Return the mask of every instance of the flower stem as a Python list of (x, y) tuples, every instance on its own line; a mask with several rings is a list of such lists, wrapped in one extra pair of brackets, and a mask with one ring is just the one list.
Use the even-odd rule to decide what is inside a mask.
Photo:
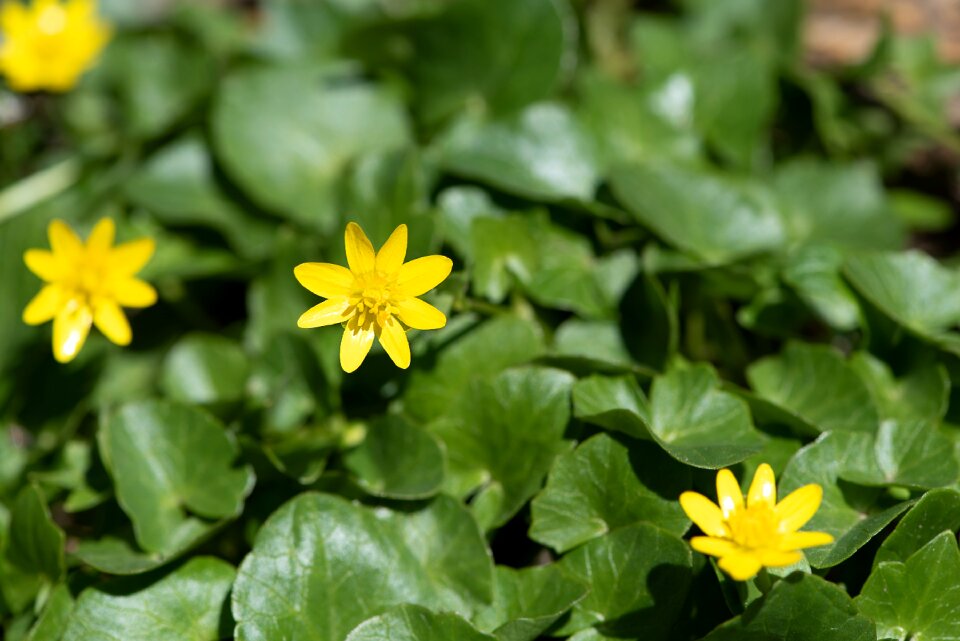
[(14, 216), (64, 191), (76, 182), (80, 173), (81, 163), (77, 157), (71, 157), (31, 175), (0, 191), (0, 221)]

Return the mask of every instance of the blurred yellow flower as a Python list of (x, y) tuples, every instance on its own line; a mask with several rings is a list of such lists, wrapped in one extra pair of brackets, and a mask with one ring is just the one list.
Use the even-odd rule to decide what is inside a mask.
[(110, 27), (97, 17), (96, 0), (34, 0), (28, 7), (17, 0), (6, 0), (0, 7), (0, 30), (2, 37), (0, 44), (0, 70), (13, 90), (22, 92), (39, 90), (66, 91), (72, 88), (84, 72), (91, 67), (110, 37)]
[(60, 220), (52, 221), (47, 230), (52, 251), (32, 249), (24, 253), (24, 260), (28, 268), (46, 283), (24, 310), (23, 319), (26, 324), (37, 325), (53, 320), (53, 353), (58, 362), (69, 362), (79, 353), (93, 323), (110, 340), (119, 345), (128, 345), (132, 339), (131, 328), (121, 307), (141, 308), (156, 303), (157, 295), (153, 286), (133, 276), (151, 259), (155, 249), (155, 242), (148, 237), (114, 246), (115, 224), (110, 218), (104, 218), (97, 222), (85, 245), (67, 224)]
[(423, 257), (404, 263), (407, 246), (407, 225), (398, 226), (377, 253), (358, 224), (350, 222), (345, 231), (346, 252), (349, 269), (331, 263), (302, 263), (293, 270), (297, 280), (308, 290), (327, 299), (302, 314), (297, 323), (302, 329), (345, 323), (340, 350), (340, 364), (345, 372), (353, 372), (361, 365), (376, 337), (394, 363), (402, 369), (410, 365), (410, 350), (404, 326), (424, 330), (442, 328), (446, 323), (446, 316), (433, 306), (417, 298), (440, 284), (451, 273), (452, 261), (445, 256), (435, 255)]
[(778, 503), (774, 474), (770, 466), (764, 463), (758, 467), (748, 492), (746, 504), (736, 479), (728, 469), (719, 470), (716, 479), (719, 507), (704, 496), (695, 492), (684, 492), (680, 497), (680, 503), (687, 515), (707, 536), (696, 536), (691, 539), (691, 546), (699, 552), (721, 558), (717, 564), (734, 579), (743, 581), (752, 578), (763, 567), (781, 567), (793, 564), (802, 558), (801, 549), (832, 543), (833, 537), (825, 532), (803, 532), (797, 531), (818, 511), (822, 498), (822, 487), (816, 484), (810, 484), (797, 489)]

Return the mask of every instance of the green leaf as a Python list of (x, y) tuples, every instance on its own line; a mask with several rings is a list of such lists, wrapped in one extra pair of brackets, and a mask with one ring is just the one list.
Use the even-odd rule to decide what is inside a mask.
[(633, 369), (632, 360), (624, 342), (624, 338), (618, 323), (611, 321), (586, 321), (573, 317), (563, 322), (555, 331), (552, 354), (560, 358), (585, 362), (591, 368), (602, 371), (609, 370), (618, 371), (624, 369)]
[(637, 438), (650, 438), (650, 433), (647, 428), (650, 421), (650, 412), (649, 403), (635, 377), (631, 376), (610, 377), (594, 375), (577, 381), (573, 388), (574, 416), (579, 419), (612, 430), (618, 431)]
[(177, 226), (205, 225), (221, 233), (235, 250), (247, 257), (262, 258), (269, 254), (272, 247), (271, 238), (276, 227), (270, 222), (253, 217), (226, 195), (216, 180), (212, 159), (204, 141), (197, 135), (188, 135), (159, 150), (140, 166), (137, 171), (124, 185), (124, 193), (134, 204), (147, 209), (166, 225)]
[(500, 121), (485, 121), (475, 118), (462, 118), (438, 144), (442, 167), (453, 174), (485, 182), (499, 189), (528, 198), (550, 201), (568, 199), (591, 200), (599, 178), (592, 140), (566, 107), (552, 103), (541, 103), (527, 108), (521, 113)]
[(126, 537), (106, 536), (98, 540), (88, 539), (81, 540), (71, 556), (101, 572), (117, 575), (136, 575), (156, 569), (177, 558), (208, 536), (212, 531), (199, 529), (195, 539), (184, 541), (181, 545), (163, 553), (147, 552), (137, 549), (131, 535)]
[(201, 641), (215, 641), (230, 637), (229, 622), (222, 617), (236, 570), (224, 561), (210, 557), (196, 557), (171, 572), (119, 579), (86, 589), (79, 595), (62, 641), (99, 641), (103, 639), (136, 639), (144, 641), (166, 641), (173, 638)]
[(960, 592), (957, 578), (960, 574), (960, 552), (954, 532), (942, 532), (904, 562), (883, 562), (876, 566), (855, 602), (861, 612), (876, 621), (878, 637), (903, 641), (907, 639), (950, 639), (960, 637)]
[(935, 423), (922, 419), (884, 420), (872, 439), (863, 443), (859, 455), (851, 457), (848, 464), (841, 472), (841, 478), (860, 484), (885, 486), (892, 485), (923, 489), (948, 486), (955, 483), (960, 475), (960, 465), (955, 454), (953, 440), (939, 430)]
[(319, 72), (294, 68), (245, 68), (232, 73), (225, 80), (214, 107), (212, 124), (216, 150), (226, 169), (248, 194), (264, 207), (289, 216), (314, 228), (331, 231), (339, 217), (336, 210), (335, 197), (338, 179), (349, 161), (362, 153), (398, 148), (409, 140), (408, 127), (404, 113), (397, 99), (383, 89), (335, 69)]
[(857, 608), (843, 589), (817, 576), (796, 572), (786, 578), (775, 583), (770, 592), (752, 603), (744, 613), (719, 627), (702, 641), (808, 641), (816, 639), (829, 639), (833, 641), (875, 641), (877, 636), (874, 624), (867, 618), (858, 613)]
[(507, 217), (479, 217), (473, 220), (470, 230), (470, 245), (472, 260), (471, 276), (475, 292), (496, 303), (502, 302), (511, 291), (514, 281), (529, 282), (539, 267), (540, 257), (537, 240), (536, 230), (527, 216), (516, 215)]
[(494, 637), (479, 632), (468, 622), (455, 614), (447, 613), (437, 613), (418, 605), (405, 604), (392, 609), (385, 613), (367, 620), (359, 625), (347, 636), (346, 641), (494, 641)]
[(615, 439), (605, 434), (599, 434), (585, 441), (574, 451), (557, 457), (545, 487), (531, 503), (532, 521), (529, 536), (561, 553), (613, 530), (640, 522), (649, 522), (679, 536), (685, 533), (690, 523), (677, 501), (679, 494), (691, 486), (690, 468), (678, 464), (653, 443)]
[(476, 491), (472, 506), (482, 527), (495, 528), (509, 520), (540, 487), (555, 457), (568, 447), (562, 439), (570, 416), (569, 399), (574, 377), (559, 370), (531, 367), (506, 371), (489, 381), (475, 381), (450, 415), (431, 424), (428, 428), (444, 442), (449, 460), (447, 489), (458, 496)]
[(66, 569), (64, 554), (65, 542), (65, 533), (53, 521), (48, 510), (46, 500), (38, 485), (31, 483), (23, 488), (17, 496), (11, 511), (10, 533), (6, 553), (9, 560), (18, 566), (21, 570), (44, 575), (49, 581), (56, 582), (62, 577)]
[(46, 603), (42, 612), (26, 637), (24, 641), (61, 641), (74, 607), (75, 601), (68, 586), (61, 583), (54, 588), (47, 599)]
[(802, 529), (810, 531), (826, 531), (835, 537), (835, 543), (804, 550), (811, 565), (816, 568), (832, 567), (849, 558), (910, 506), (910, 502), (901, 502), (888, 507), (876, 504), (879, 490), (859, 487), (840, 480), (841, 473), (852, 466), (856, 459), (871, 442), (870, 434), (855, 432), (832, 432), (823, 435), (813, 443), (801, 449), (788, 464), (779, 483), (778, 493), (782, 498), (807, 483), (817, 483), (823, 488), (823, 498), (819, 510)]
[(166, 356), (161, 376), (161, 385), (167, 395), (173, 400), (203, 404), (227, 403), (240, 400), (243, 395), (249, 367), (243, 349), (236, 343), (220, 335), (193, 334), (180, 339)]
[(210, 527), (208, 519), (225, 519), (234, 517), (242, 511), (244, 499), (252, 489), (255, 477), (249, 467), (234, 467), (238, 449), (235, 442), (217, 421), (199, 409), (166, 401), (146, 401), (125, 405), (101, 425), (99, 437), (101, 455), (114, 480), (118, 502), (132, 520), (138, 543), (149, 552), (169, 553), (202, 536)]
[(788, 344), (780, 355), (761, 359), (747, 368), (747, 379), (759, 396), (785, 410), (804, 423), (811, 434), (835, 430), (875, 432), (879, 423), (877, 411), (869, 391), (861, 378), (839, 353), (829, 347), (794, 342)]
[(841, 277), (841, 271), (844, 261), (844, 253), (839, 249), (831, 245), (806, 245), (790, 255), (783, 271), (782, 278), (810, 308), (833, 328), (840, 331), (853, 330), (860, 325), (861, 311), (856, 297)]
[(853, 256), (846, 263), (845, 274), (859, 293), (890, 318), (920, 337), (935, 341), (954, 334), (947, 334), (948, 330), (960, 323), (960, 273), (939, 264), (935, 259), (918, 251), (907, 251), (896, 253), (876, 253)]
[(507, 114), (551, 95), (568, 72), (577, 52), (577, 23), (567, 0), (529, 0), (520, 4), (509, 0), (464, 0), (446, 5), (433, 17), (374, 31), (355, 46), (362, 54), (372, 49), (384, 49), (410, 77), (415, 87), (415, 104), (421, 119), (428, 125), (433, 125), (471, 104), (481, 103), (487, 111), (496, 114)]
[(370, 424), (365, 439), (360, 445), (343, 456), (343, 461), (346, 468), (355, 475), (361, 488), (375, 496), (403, 499), (425, 498), (437, 493), (443, 481), (445, 462), (444, 453), (439, 444), (431, 435), (398, 417), (389, 415)]
[(786, 225), (791, 239), (797, 242), (818, 242), (854, 248), (873, 249), (892, 249), (902, 245), (903, 237), (901, 226), (886, 200), (880, 175), (875, 165), (867, 162), (850, 163), (826, 162), (806, 158), (788, 162), (779, 167), (774, 178), (774, 187), (781, 200)]
[(155, 138), (186, 118), (214, 84), (216, 69), (208, 53), (196, 45), (188, 43), (168, 33), (140, 32), (135, 35), (122, 35), (114, 41), (106, 51), (100, 72), (105, 74), (119, 96), (126, 126), (133, 137), (140, 139)]
[(476, 619), (479, 628), (486, 631), (492, 631), (499, 641), (532, 641), (537, 638), (588, 593), (587, 586), (563, 573), (556, 564), (524, 568), (519, 570), (499, 565), (495, 570), (494, 602), (489, 608), (480, 612)]
[(882, 543), (874, 558), (874, 566), (886, 561), (906, 562), (908, 558), (929, 542), (937, 535), (946, 530), (957, 532), (960, 528), (960, 493), (955, 489), (934, 489), (925, 493), (902, 519), (894, 530)]
[(947, 411), (951, 386), (949, 376), (943, 365), (932, 363), (922, 363), (912, 366), (901, 376), (895, 377), (887, 364), (866, 352), (858, 352), (851, 357), (849, 363), (858, 374), (867, 386), (876, 403), (881, 419), (941, 421)]
[(463, 325), (449, 324), (446, 329), (435, 334), (433, 340), (443, 346), (437, 353), (430, 370), (413, 370), (404, 398), (404, 409), (417, 419), (427, 421), (443, 415), (473, 380), (497, 374), (506, 368), (524, 363), (542, 354), (545, 348), (541, 331), (534, 323), (516, 317), (507, 315), (486, 321), (463, 333)]
[(237, 622), (236, 641), (288, 638), (321, 638), (331, 641), (342, 641), (355, 626), (393, 606), (403, 603), (427, 606), (469, 617), (492, 600), (493, 566), (481, 533), (469, 513), (452, 498), (441, 496), (418, 510), (394, 511), (384, 508), (366, 508), (332, 495), (305, 493), (285, 504), (261, 527), (252, 550), (241, 564), (233, 593), (233, 615)]
[(622, 166), (611, 173), (610, 182), (614, 194), (634, 218), (673, 246), (693, 254), (709, 264), (723, 263), (754, 254), (779, 249), (785, 241), (785, 231), (777, 204), (772, 195), (758, 184), (734, 179), (717, 173), (671, 165), (658, 160)]
[(762, 448), (764, 438), (754, 429), (748, 405), (740, 398), (719, 389), (719, 380), (715, 371), (709, 365), (699, 364), (683, 369), (675, 369), (655, 379), (651, 389), (649, 431), (656, 441), (674, 458), (688, 465), (711, 469), (721, 468), (744, 460)]
[(667, 639), (684, 603), (691, 580), (692, 564), (691, 552), (685, 542), (650, 524), (639, 524), (617, 530), (587, 543), (564, 556), (560, 563), (561, 570), (590, 585), (590, 593), (575, 606), (572, 617), (552, 634), (563, 636), (594, 626), (602, 633), (619, 637), (630, 637), (641, 629), (645, 640)]

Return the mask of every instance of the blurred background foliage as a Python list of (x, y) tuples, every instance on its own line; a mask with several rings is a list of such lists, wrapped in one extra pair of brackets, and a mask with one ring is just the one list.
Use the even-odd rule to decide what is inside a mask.
[[(550, 634), (577, 638), (701, 638), (749, 602), (677, 543), (689, 525), (668, 498), (713, 478), (699, 469), (767, 460), (796, 483), (815, 479), (827, 485), (829, 530), (846, 538), (810, 563), (855, 596), (868, 576), (881, 531), (929, 488), (956, 486), (960, 434), (953, 382), (959, 374), (960, 279), (956, 272), (960, 93), (955, 10), (947, 3), (732, 0), (269, 0), (229, 3), (103, 0), (101, 10), (118, 31), (99, 63), (75, 90), (62, 96), (0, 92), (0, 544), (0, 616), (8, 639), (98, 639), (96, 625), (109, 630), (110, 595), (136, 593), (175, 621), (164, 600), (180, 572), (209, 582), (196, 638), (231, 638), (230, 610), (219, 616), (234, 568), (248, 553), (266, 517), (308, 488), (393, 507), (384, 538), (424, 528), (407, 506), (442, 492), (466, 500), (498, 564), (495, 586), (471, 585), (445, 601), (425, 588), (412, 602), (444, 604), (489, 632), (520, 616), (506, 594), (552, 584), (568, 610), (592, 581), (591, 597)], [(413, 367), (401, 372), (378, 350), (349, 378), (337, 366), (338, 331), (298, 331), (295, 320), (314, 300), (291, 276), (300, 261), (344, 262), (342, 229), (356, 220), (378, 246), (400, 222), (410, 226), (410, 256), (441, 252), (455, 259), (454, 273), (431, 298), (451, 318), (447, 329), (413, 337)], [(160, 303), (131, 315), (134, 345), (122, 350), (94, 335), (74, 364), (58, 367), (50, 354), (49, 329), (24, 326), (20, 312), (40, 285), (21, 262), (24, 249), (44, 246), (47, 221), (63, 217), (85, 234), (102, 215), (117, 219), (120, 239), (151, 235), (159, 248), (143, 275), (159, 288)], [(650, 495), (640, 517), (663, 528), (633, 525), (578, 548), (599, 535), (548, 520), (550, 497), (537, 491), (590, 464), (590, 455)], [(687, 573), (649, 581), (663, 619), (601, 593), (589, 556), (624, 553), (628, 535)], [(438, 542), (454, 537), (463, 572), (485, 554), (453, 501), (437, 497), (430, 508)], [(710, 412), (740, 407), (704, 441), (694, 421), (670, 402), (701, 393)], [(876, 446), (878, 424), (894, 417), (886, 468), (833, 465)], [(324, 494), (296, 499), (307, 514), (351, 514), (357, 508)], [(242, 569), (231, 614), (259, 630)], [(113, 574), (135, 576), (80, 601), (69, 624), (73, 600), (83, 588)], [(799, 604), (827, 589), (808, 577), (781, 589)], [(543, 573), (509, 574), (562, 555), (567, 584)], [(628, 456), (676, 481), (633, 478)], [(495, 592), (500, 612), (470, 606)], [(173, 574), (141, 574), (180, 558)], [(596, 627), (598, 612), (622, 626)]]

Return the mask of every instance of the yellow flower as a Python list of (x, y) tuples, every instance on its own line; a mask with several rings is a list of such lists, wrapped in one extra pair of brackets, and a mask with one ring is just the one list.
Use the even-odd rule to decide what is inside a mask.
[(405, 327), (423, 330), (442, 328), (446, 323), (446, 316), (433, 306), (417, 298), (435, 287), (448, 276), (452, 268), (452, 261), (445, 256), (435, 255), (423, 257), (404, 263), (407, 245), (407, 226), (399, 225), (377, 253), (360, 227), (352, 222), (347, 225), (345, 233), (346, 252), (349, 269), (331, 263), (302, 263), (293, 270), (297, 280), (308, 290), (327, 299), (302, 314), (297, 323), (302, 329), (345, 323), (340, 349), (340, 365), (346, 373), (353, 372), (361, 365), (376, 337), (394, 363), (402, 369), (410, 365), (410, 351)]
[(69, 362), (79, 353), (93, 323), (110, 340), (119, 345), (128, 345), (132, 339), (131, 329), (121, 306), (139, 308), (154, 304), (158, 296), (151, 285), (133, 276), (150, 260), (156, 244), (149, 237), (114, 246), (115, 226), (111, 219), (104, 218), (97, 222), (85, 245), (67, 224), (59, 220), (52, 221), (47, 230), (52, 251), (32, 249), (25, 252), (24, 260), (28, 268), (46, 283), (24, 310), (23, 319), (26, 324), (37, 325), (53, 320), (53, 353), (58, 362)]
[(3, 38), (0, 47), (0, 70), (6, 76), (9, 86), (16, 91), (34, 91), (38, 90), (65, 91), (71, 89), (85, 71), (91, 67), (110, 37), (110, 27), (98, 19), (95, 0), (34, 0), (29, 7), (16, 0), (7, 0), (0, 7), (0, 29)]
[(802, 558), (801, 549), (827, 544), (833, 542), (833, 536), (823, 532), (803, 532), (797, 531), (818, 511), (822, 498), (822, 488), (816, 484), (810, 484), (797, 489), (778, 503), (774, 473), (769, 465), (764, 463), (757, 468), (745, 502), (739, 486), (731, 471), (725, 468), (718, 472), (716, 479), (719, 507), (704, 496), (695, 492), (684, 492), (680, 497), (680, 503), (687, 515), (706, 535), (691, 538), (691, 545), (696, 551), (721, 558), (717, 564), (734, 579), (743, 581), (752, 578), (763, 567), (781, 567), (793, 564)]

